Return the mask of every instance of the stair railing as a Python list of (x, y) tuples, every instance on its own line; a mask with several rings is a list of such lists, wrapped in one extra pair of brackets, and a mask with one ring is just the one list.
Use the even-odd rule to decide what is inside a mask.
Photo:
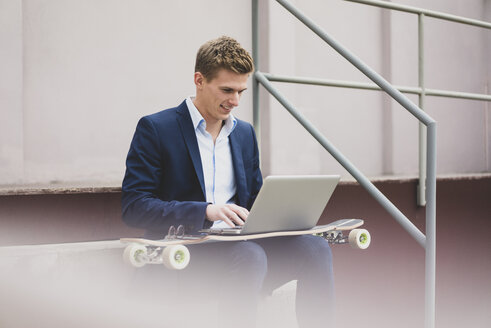
[[(385, 208), (388, 212), (425, 250), (425, 328), (435, 328), (435, 320), (436, 245), (436, 121), (422, 110), (426, 96), (436, 96), (478, 100), (491, 101), (491, 95), (427, 89), (424, 82), (424, 17), (430, 17), (484, 28), (491, 29), (490, 23), (423, 9), (376, 0), (344, 0), (378, 7), (406, 12), (418, 15), (418, 88), (393, 86), (327, 33), (299, 10), (286, 0), (275, 0), (282, 6), (376, 84), (272, 75), (259, 70), (259, 55), (258, 0), (252, 0), (252, 23), (253, 55), (256, 65), (256, 70), (253, 76), (253, 121), (256, 132), (260, 141), (259, 98), (259, 83), (284, 106), (287, 110), (369, 193), (377, 201)], [(372, 90), (383, 90), (420, 121), (419, 135), (419, 171), (418, 204), (422, 206), (426, 205), (426, 236), (339, 151), (328, 141), (326, 137), (273, 86), (272, 81), (308, 84)], [(419, 98), (418, 107), (400, 92), (418, 94)]]

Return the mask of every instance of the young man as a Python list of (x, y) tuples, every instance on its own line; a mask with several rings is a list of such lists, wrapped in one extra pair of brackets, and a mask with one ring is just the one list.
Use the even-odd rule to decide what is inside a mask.
[[(122, 211), (124, 220), (128, 225), (146, 229), (145, 238), (160, 239), (166, 235), (170, 226), (183, 225), (187, 234), (195, 233), (201, 229), (221, 225), (243, 225), (262, 184), (257, 143), (252, 126), (234, 117), (231, 111), (239, 105), (240, 97), (246, 89), (248, 77), (254, 69), (252, 57), (231, 37), (220, 37), (201, 46), (197, 54), (194, 77), (196, 97), (189, 97), (178, 106), (142, 118), (138, 123), (127, 158), (127, 168), (123, 184)], [(188, 268), (178, 273), (177, 279), (167, 279), (171, 274), (155, 267), (143, 268), (154, 273), (146, 275), (147, 279), (154, 274), (164, 290), (158, 293), (164, 297), (174, 286), (181, 302), (187, 302), (197, 295), (207, 295), (192, 310), (202, 311), (207, 303), (215, 304), (220, 313), (221, 322), (226, 325), (253, 327), (260, 293), (269, 292), (290, 280), (297, 280), (297, 317), (300, 324), (306, 327), (324, 326), (323, 315), (332, 311), (332, 274), (331, 253), (328, 243), (321, 238), (309, 236), (283, 238), (273, 238), (256, 241), (199, 244), (189, 247), (193, 258)]]

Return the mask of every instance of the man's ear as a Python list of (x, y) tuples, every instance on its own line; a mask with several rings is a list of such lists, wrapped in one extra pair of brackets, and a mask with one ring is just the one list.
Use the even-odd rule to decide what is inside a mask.
[(205, 79), (201, 72), (195, 72), (194, 75), (194, 82), (197, 88), (201, 88), (203, 85)]

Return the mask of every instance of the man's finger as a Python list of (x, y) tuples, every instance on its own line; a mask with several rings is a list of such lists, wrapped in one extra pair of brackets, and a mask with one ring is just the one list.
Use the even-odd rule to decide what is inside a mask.
[(226, 208), (225, 211), (225, 215), (232, 221), (239, 225), (243, 225), (244, 223), (244, 221), (240, 218), (238, 214), (231, 209), (230, 208)]
[(225, 213), (222, 213), (221, 218), (221, 220), (225, 222), (228, 226), (232, 227), (236, 226), (235, 225), (229, 218)]
[(234, 204), (230, 204), (229, 209), (236, 213), (236, 214), (240, 216), (241, 219), (245, 221), (247, 218), (249, 214), (249, 212), (247, 209)]

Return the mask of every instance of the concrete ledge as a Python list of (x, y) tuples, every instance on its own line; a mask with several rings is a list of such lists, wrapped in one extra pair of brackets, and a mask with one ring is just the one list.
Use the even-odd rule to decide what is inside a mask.
[[(41, 245), (33, 246), (16, 246), (0, 247), (0, 294), (11, 296), (0, 298), (0, 324), (1, 328), (33, 327), (116, 327), (129, 328), (137, 326), (161, 327), (164, 322), (170, 327), (182, 327), (177, 316), (159, 302), (147, 301), (134, 297), (131, 287), (134, 275), (138, 270), (125, 265), (122, 257), (124, 245), (118, 239), (109, 241)], [(276, 326), (296, 328), (295, 304), (296, 282), (292, 281), (273, 292), (272, 296), (268, 297), (260, 303), (258, 317), (258, 328)], [(159, 299), (164, 302), (169, 300), (162, 294)], [(214, 325), (207, 325), (207, 319), (201, 327), (214, 327)], [(185, 305), (176, 307), (185, 309)]]
[(18, 185), (0, 185), (0, 196), (32, 195), (55, 194), (73, 194), (96, 193), (116, 193), (121, 192), (121, 183), (116, 183), (85, 182), (81, 183), (64, 183), (46, 184)]
[(40, 245), (6, 246), (0, 247), (0, 257), (19, 256), (34, 256), (43, 254), (60, 253), (72, 253), (103, 250), (124, 248), (126, 246), (118, 240), (112, 240), (110, 241), (80, 242), (76, 243), (45, 244)]
[[(455, 174), (437, 175), (437, 181), (448, 181), (471, 180), (475, 180), (482, 179), (491, 178), (491, 173), (468, 173), (464, 174)], [(369, 180), (373, 183), (404, 183), (417, 182), (420, 178), (417, 176), (378, 176), (374, 177), (370, 177)], [(358, 182), (353, 178), (345, 178), (340, 181), (339, 185), (350, 185), (354, 184), (358, 185)]]
[[(31, 195), (56, 194), (80, 194), (103, 193), (121, 193), (121, 182), (103, 182), (95, 181), (93, 182), (63, 182), (47, 184), (38, 184), (0, 185), (0, 196)], [(491, 177), (491, 173), (467, 173), (465, 174), (456, 174), (440, 175), (436, 178), (439, 181), (454, 180), (473, 180)], [(369, 178), (372, 183), (404, 183), (416, 181), (420, 178), (416, 176), (378, 176)], [(345, 185), (358, 184), (355, 179), (349, 177), (341, 179), (339, 185)]]
[(31, 277), (43, 275), (58, 277), (69, 277), (80, 274), (83, 272), (90, 275), (96, 272), (99, 277), (109, 277), (126, 279), (132, 268), (125, 268), (122, 256), (124, 246), (119, 240), (109, 241), (57, 244), (32, 245), (28, 246), (10, 246), (0, 247), (0, 268), (1, 276), (7, 275)]

